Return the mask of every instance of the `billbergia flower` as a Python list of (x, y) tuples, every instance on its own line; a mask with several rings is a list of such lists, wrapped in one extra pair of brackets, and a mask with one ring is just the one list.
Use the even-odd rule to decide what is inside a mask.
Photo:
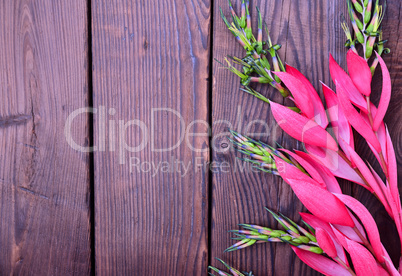
[[(262, 40), (262, 19), (258, 9), (258, 33), (257, 40), (252, 34), (248, 1), (242, 1), (242, 16), (237, 16), (229, 0), (233, 23), (229, 23), (221, 11), (222, 18), (230, 30), (246, 51), (245, 58), (229, 57), (226, 68), (241, 78), (242, 90), (269, 104), (273, 116), (280, 127), (290, 136), (302, 142), (303, 150), (288, 150), (278, 146), (271, 146), (233, 131), (231, 141), (237, 150), (248, 157), (243, 159), (264, 171), (280, 176), (291, 188), (310, 213), (300, 213), (306, 228), (302, 227), (282, 214), (277, 214), (268, 210), (285, 230), (277, 230), (251, 224), (241, 224), (242, 230), (231, 230), (238, 242), (228, 248), (227, 252), (246, 248), (258, 243), (279, 242), (289, 244), (300, 259), (316, 270), (326, 275), (400, 275), (382, 244), (376, 222), (364, 205), (354, 198), (343, 193), (338, 183), (338, 177), (361, 185), (375, 196), (395, 223), (402, 249), (402, 212), (397, 177), (398, 171), (394, 148), (386, 125), (383, 120), (391, 98), (391, 77), (381, 54), (390, 52), (385, 47), (381, 29), (386, 3), (372, 0), (347, 0), (348, 11), (352, 26), (353, 35), (343, 16), (342, 27), (348, 39), (345, 45), (350, 48), (346, 56), (348, 73), (343, 70), (330, 54), (329, 59), (329, 69), (335, 91), (322, 82), (322, 92), (326, 102), (322, 102), (318, 92), (303, 74), (289, 64), (284, 66), (278, 55), (279, 45), (273, 45), (268, 33), (267, 42)], [(255, 82), (268, 83), (280, 91), (283, 96), (293, 101), (294, 108), (274, 102), (250, 86)], [(380, 171), (374, 170), (372, 165), (361, 158), (355, 147), (354, 140), (356, 135), (362, 136), (380, 165)], [(377, 107), (371, 101), (373, 75), (379, 63), (381, 69), (382, 79), (381, 99)], [(236, 69), (236, 64), (242, 66), (241, 70)]]

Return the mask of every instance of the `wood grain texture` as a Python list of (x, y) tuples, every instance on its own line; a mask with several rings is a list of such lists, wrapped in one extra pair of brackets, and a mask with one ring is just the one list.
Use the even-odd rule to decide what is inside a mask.
[[(99, 113), (94, 115), (95, 140), (98, 150), (95, 154), (95, 202), (96, 274), (104, 275), (205, 275), (207, 266), (208, 189), (208, 170), (193, 165), (209, 162), (209, 140), (207, 136), (190, 137), (174, 147), (188, 126), (195, 120), (208, 121), (208, 74), (209, 52), (210, 1), (192, 0), (145, 1), (109, 0), (93, 0), (92, 6), (94, 106), (101, 112), (101, 105), (108, 111), (114, 108), (115, 115), (107, 114), (107, 123), (103, 127)], [(125, 151), (125, 158), (119, 151), (119, 136), (123, 132), (118, 129), (119, 119), (125, 123), (136, 119), (143, 122), (143, 130), (135, 125), (129, 126), (123, 138), (130, 147), (140, 146), (143, 141), (144, 147), (132, 152)], [(190, 131), (196, 133), (207, 133), (207, 128), (202, 122), (192, 125)], [(177, 160), (191, 166), (187, 173), (172, 168)], [(166, 166), (165, 171), (149, 169), (152, 164)], [(184, 125), (180, 125), (178, 115), (182, 117)], [(115, 126), (116, 134), (108, 134)], [(174, 149), (163, 151), (156, 150), (171, 147)], [(102, 139), (103, 130), (109, 135)], [(115, 143), (115, 151), (109, 147)], [(191, 147), (201, 150), (195, 152)], [(143, 138), (148, 135), (148, 142)], [(154, 108), (165, 108), (158, 111)]]
[[(75, 151), (68, 144), (64, 135), (64, 125), (69, 114), (75, 110), (86, 106), (88, 101), (87, 10), (86, 1), (80, 0), (68, 1), (54, 1), (50, 0), (34, 1), (0, 1), (0, 4), (0, 122), (0, 275), (84, 275), (90, 272), (89, 213), (89, 179), (88, 154)], [(74, 141), (81, 145), (88, 144), (88, 117), (84, 115), (75, 118), (71, 133)]]

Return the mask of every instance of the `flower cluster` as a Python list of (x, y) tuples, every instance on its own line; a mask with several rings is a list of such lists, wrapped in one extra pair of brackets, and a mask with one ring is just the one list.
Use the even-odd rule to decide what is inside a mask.
[[(240, 77), (245, 91), (270, 104), (273, 116), (279, 125), (287, 134), (303, 143), (304, 151), (291, 151), (280, 147), (276, 148), (232, 131), (232, 142), (239, 151), (248, 156), (245, 160), (254, 163), (261, 170), (279, 175), (291, 188), (310, 213), (300, 213), (306, 228), (301, 227), (282, 214), (271, 213), (285, 230), (274, 230), (256, 225), (242, 224), (243, 230), (232, 231), (240, 241), (228, 248), (227, 251), (238, 250), (261, 242), (287, 242), (300, 259), (314, 269), (326, 275), (400, 275), (381, 242), (378, 228), (374, 219), (364, 205), (354, 198), (343, 193), (338, 183), (338, 178), (342, 178), (362, 186), (373, 194), (383, 206), (396, 225), (400, 243), (402, 242), (402, 211), (397, 179), (397, 166), (394, 148), (387, 127), (383, 121), (391, 96), (391, 81), (389, 72), (381, 54), (388, 51), (383, 48), (380, 25), (382, 20), (384, 7), (377, 0), (374, 6), (371, 0), (348, 0), (348, 8), (354, 32), (354, 39), (344, 21), (342, 25), (348, 39), (347, 45), (350, 49), (347, 54), (348, 73), (347, 74), (330, 55), (330, 74), (337, 91), (322, 83), (322, 89), (325, 100), (325, 107), (313, 85), (296, 69), (288, 65), (283, 66), (274, 48), (272, 58), (273, 68), (266, 61), (265, 54), (270, 52), (273, 47), (269, 39), (268, 43), (262, 43), (261, 26), (261, 16), (259, 12), (259, 28), (257, 41), (252, 35), (247, 1), (242, 1), (242, 17), (237, 17), (230, 3), (234, 23), (230, 25), (224, 16), (224, 20), (236, 38), (247, 49), (247, 55), (244, 59), (232, 58), (236, 62), (243, 65), (243, 72), (238, 71), (228, 62), (228, 68)], [(260, 82), (269, 83), (280, 91), (283, 96), (291, 99), (296, 107), (290, 108), (271, 101), (248, 86), (255, 78)], [(367, 143), (380, 165), (381, 171), (377, 172), (355, 152), (354, 135), (361, 135)], [(382, 77), (381, 99), (377, 107), (370, 101), (372, 76), (378, 63), (381, 67)], [(357, 43), (362, 45), (363, 57), (358, 54)], [(270, 47), (266, 50), (263, 49), (266, 44)]]

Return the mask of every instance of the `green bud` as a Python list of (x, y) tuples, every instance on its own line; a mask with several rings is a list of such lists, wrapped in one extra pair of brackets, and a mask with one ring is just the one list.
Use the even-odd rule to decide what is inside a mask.
[(245, 31), (246, 34), (246, 38), (250, 40), (252, 36), (252, 32), (251, 28), (246, 28)]
[(246, 17), (241, 17), (239, 21), (239, 24), (241, 28), (245, 28), (246, 26)]
[(271, 67), (266, 57), (265, 56), (260, 60), (261, 62), (261, 66), (269, 70), (271, 69)]
[(297, 238), (302, 242), (300, 243), (305, 243), (306, 244), (310, 242), (310, 239), (304, 236), (301, 236)]
[(309, 251), (317, 254), (322, 254), (323, 252), (323, 251), (320, 247), (316, 247), (312, 246), (313, 247), (310, 247)]
[(367, 7), (369, 0), (364, 0), (364, 6)]
[(359, 2), (355, 1), (353, 4), (357, 12), (362, 13), (363, 11), (363, 9)]
[(300, 239), (296, 238), (291, 240), (293, 241), (292, 242), (299, 244), (303, 244), (303, 243)]
[(368, 25), (365, 31), (366, 34), (372, 32), (374, 28), (374, 26), (375, 25), (372, 24)]
[(363, 24), (356, 16), (355, 20), (357, 25), (360, 30), (363, 30)]
[(366, 52), (365, 54), (367, 59), (369, 59), (371, 56), (373, 52), (373, 47), (370, 42), (370, 39), (369, 39), (366, 44)]
[(364, 38), (363, 34), (359, 31), (355, 33), (356, 35), (356, 37), (359, 43), (363, 44), (364, 42)]
[(288, 241), (292, 240), (292, 237), (290, 236), (284, 236), (280, 238), (283, 238), (281, 239)]
[(366, 10), (365, 14), (364, 15), (364, 23), (367, 23), (365, 24), (369, 23), (369, 22), (371, 18), (371, 11)]
[(298, 113), (300, 113), (300, 109), (296, 107), (288, 107), (289, 109)]
[(279, 237), (282, 235), (280, 234), (276, 231), (272, 231), (272, 234), (271, 232), (270, 236), (276, 238), (274, 237)]

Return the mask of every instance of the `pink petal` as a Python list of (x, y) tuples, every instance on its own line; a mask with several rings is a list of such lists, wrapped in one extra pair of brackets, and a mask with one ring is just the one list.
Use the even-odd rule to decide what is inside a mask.
[(380, 239), (379, 232), (376, 224), (373, 218), (369, 212), (364, 205), (354, 198), (347, 195), (339, 194), (335, 194), (336, 198), (337, 197), (355, 213), (365, 227), (370, 243), (372, 246), (377, 259), (382, 263), (384, 260), (384, 255), (382, 245)]
[(307, 153), (299, 151), (295, 151), (297, 155), (301, 157), (314, 167), (315, 169), (320, 175), (326, 185), (327, 190), (333, 193), (342, 193), (341, 189), (338, 182), (333, 174), (323, 165), (319, 162), (317, 161)]
[(291, 156), (293, 158), (308, 172), (311, 177), (312, 178), (319, 183), (321, 187), (326, 188), (326, 185), (323, 179), (318, 171), (308, 162), (301, 157), (297, 155), (297, 154), (285, 149), (281, 149), (281, 151), (285, 152)]
[[(332, 127), (336, 138), (339, 144), (349, 159), (349, 155), (344, 144), (345, 142), (354, 149), (353, 131), (342, 110), (340, 107), (337, 96), (334, 91), (332, 91), (329, 87), (322, 83), (322, 86), (327, 105), (327, 108)], [(344, 141), (340, 140), (343, 139)]]
[[(379, 127), (376, 133), (377, 138), (381, 146), (381, 150), (384, 154), (386, 151), (386, 137), (385, 124), (382, 122)], [(375, 148), (369, 143), (368, 144), (373, 153), (376, 157), (380, 164), (381, 164), (381, 161), (379, 157), (379, 152), (377, 152)], [(367, 114), (365, 114), (361, 112), (360, 114), (367, 124), (370, 125), (370, 122), (368, 117)], [(374, 105), (371, 106), (372, 110), (373, 110)], [(385, 154), (385, 158), (387, 161), (387, 157)]]
[(337, 145), (335, 141), (330, 134), (312, 120), (309, 119), (293, 111), (286, 107), (276, 103), (271, 102), (271, 109), (276, 121), (283, 130), (291, 136), (296, 139), (304, 143), (327, 148), (337, 151), (338, 149)]
[(369, 186), (364, 186), (370, 189), (371, 188), (373, 192), (375, 192), (379, 199), (386, 208), (389, 208), (386, 210), (390, 210), (389, 206), (385, 197), (384, 196), (384, 192), (385, 186), (380, 185), (383, 183), (378, 183), (373, 175), (369, 169), (364, 162), (356, 152), (350, 148), (349, 149), (349, 153), (350, 151), (351, 158), (356, 165), (362, 175), (367, 182)]
[[(338, 225), (332, 225), (334, 233), (335, 233), (339, 241), (340, 240), (341, 242), (339, 235), (343, 235), (341, 236), (346, 237), (354, 241), (361, 243), (363, 242), (353, 229), (354, 228)], [(340, 243), (346, 248), (344, 244)]]
[(364, 247), (358, 243), (355, 242), (348, 239), (345, 240), (348, 246), (348, 251), (350, 254), (353, 263), (354, 269), (357, 275), (358, 276), (379, 275), (378, 271), (377, 262), (369, 251)]
[(334, 258), (337, 256), (337, 252), (334, 244), (333, 241), (329, 235), (324, 229), (320, 228), (316, 228), (315, 231), (317, 241), (319, 246), (329, 257)]
[(317, 147), (308, 145), (305, 145), (307, 152), (316, 160), (324, 165), (328, 169), (336, 176), (356, 183), (365, 186), (365, 183), (351, 166), (342, 158), (341, 158), (337, 152), (327, 149)]
[(372, 76), (371, 71), (365, 59), (361, 57), (351, 49), (347, 52), (347, 62), (349, 74), (354, 84), (363, 95), (369, 96), (371, 92), (371, 84)]
[(329, 64), (331, 77), (334, 83), (338, 83), (343, 87), (347, 94), (349, 100), (358, 107), (366, 112), (367, 112), (367, 107), (366, 102), (363, 96), (362, 95), (354, 85), (352, 81), (348, 75), (336, 62), (332, 56), (331, 54), (330, 56), (330, 60)]
[(325, 222), (313, 215), (306, 213), (299, 212), (300, 216), (302, 217), (303, 221), (315, 229), (320, 228), (324, 229), (330, 236), (336, 248), (338, 257), (347, 264), (348, 264), (348, 262), (343, 248), (341, 244), (340, 244), (329, 223)]
[(299, 258), (305, 263), (312, 268), (321, 273), (325, 275), (336, 276), (350, 276), (350, 274), (344, 267), (329, 259), (321, 255), (316, 254), (305, 250), (300, 249), (294, 246), (291, 246), (294, 251)]
[[(287, 182), (290, 180), (297, 180), (309, 182), (314, 185), (317, 186), (325, 188), (325, 184), (321, 181), (321, 183), (320, 183), (313, 179), (309, 176), (301, 171), (300, 169), (293, 165), (286, 162), (279, 158), (278, 157), (275, 161), (279, 160), (280, 161), (276, 162), (277, 169), (281, 177)], [(282, 151), (286, 152), (290, 151), (284, 150)]]
[[(339, 242), (343, 247), (347, 252), (348, 250), (348, 246), (346, 240), (348, 236), (343, 233), (339, 230), (333, 225), (331, 225), (332, 231), (333, 229), (334, 234)], [(351, 229), (350, 226), (349, 229)]]
[(395, 152), (391, 138), (388, 131), (388, 128), (386, 128), (386, 140), (387, 140), (386, 144), (387, 148), (386, 153), (388, 162), (387, 167), (388, 172), (389, 176), (389, 184), (391, 193), (394, 200), (397, 204), (398, 211), (400, 208), (401, 210), (400, 197), (399, 191), (398, 188), (398, 170)]
[[(372, 174), (380, 187), (384, 187), (383, 191), (385, 192), (385, 197), (388, 198), (392, 196), (390, 191), (389, 188), (390, 187), (387, 187), (383, 181), (377, 173), (371, 166), (369, 163), (368, 165)], [(389, 205), (388, 204), (384, 206), (386, 210), (389, 214), (392, 218), (393, 217), (393, 213)]]
[[(354, 241), (361, 243), (363, 242), (361, 239), (353, 229), (354, 228), (338, 225), (333, 225), (333, 227), (334, 227), (338, 230), (344, 235), (348, 238)], [(351, 217), (354, 222), (356, 227), (360, 232), (362, 236), (366, 239), (366, 236), (365, 231), (363, 227), (353, 214), (352, 214), (349, 209), (348, 211)]]
[(378, 152), (381, 151), (381, 146), (379, 142), (370, 125), (368, 125), (362, 117), (356, 110), (350, 102), (345, 93), (344, 89), (339, 85), (337, 85), (337, 93), (339, 102), (347, 119), (352, 126), (375, 148)]
[(376, 131), (379, 127), (387, 111), (391, 96), (391, 80), (390, 75), (385, 63), (381, 57), (377, 52), (376, 54), (378, 59), (381, 66), (382, 72), (382, 78), (383, 82), (382, 87), (382, 91), (380, 101), (378, 108), (378, 112), (374, 118), (373, 127), (374, 131)]
[(298, 79), (290, 74), (286, 72), (274, 72), (281, 80), (291, 92), (295, 103), (304, 114), (310, 119), (314, 118), (314, 113), (313, 102), (309, 95), (309, 93), (303, 83)]
[[(307, 209), (316, 216), (321, 219), (328, 222), (342, 225), (354, 227), (355, 225), (348, 212), (344, 204), (339, 201), (334, 195), (316, 184), (318, 183), (312, 179), (308, 181), (297, 179), (287, 178), (291, 177), (285, 173), (284, 179), (292, 188), (296, 195)], [(286, 168), (288, 163), (279, 158), (274, 155), (275, 162), (278, 168)], [(280, 175), (282, 176), (283, 172), (279, 169), (278, 170)]]
[(326, 128), (328, 124), (328, 120), (324, 107), (320, 98), (317, 92), (307, 78), (296, 69), (286, 64), (286, 72), (290, 74), (296, 78), (301, 82), (302, 82), (308, 93), (312, 102), (312, 103), (314, 110), (314, 119), (317, 123), (318, 124), (325, 129)]

